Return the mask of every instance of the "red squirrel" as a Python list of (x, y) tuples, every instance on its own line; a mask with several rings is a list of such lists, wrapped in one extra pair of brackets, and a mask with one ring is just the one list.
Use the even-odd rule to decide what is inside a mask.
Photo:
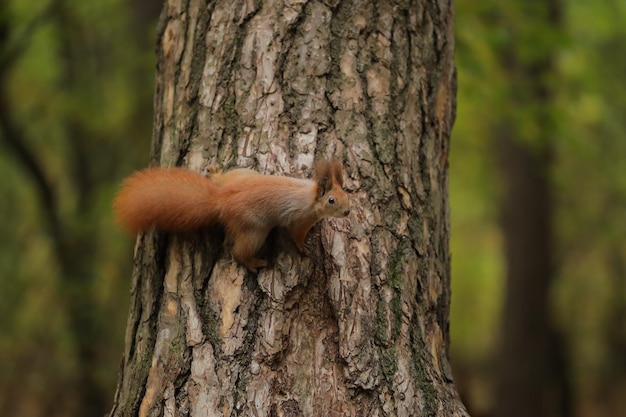
[(215, 173), (209, 178), (185, 168), (149, 168), (135, 173), (123, 181), (122, 186), (113, 203), (116, 221), (124, 229), (132, 234), (153, 229), (163, 231), (190, 231), (214, 224), (223, 225), (227, 240), (233, 243), (232, 253), (235, 259), (252, 271), (267, 266), (268, 261), (254, 257), (265, 241), (270, 230), (277, 226), (286, 228), (299, 250), (306, 253), (305, 244), (306, 234), (316, 222), (325, 217), (345, 217), (350, 213), (348, 197), (343, 188), (342, 165), (336, 161), (318, 161), (315, 165), (315, 174), (313, 180), (261, 174), (249, 169), (236, 169), (231, 171)]

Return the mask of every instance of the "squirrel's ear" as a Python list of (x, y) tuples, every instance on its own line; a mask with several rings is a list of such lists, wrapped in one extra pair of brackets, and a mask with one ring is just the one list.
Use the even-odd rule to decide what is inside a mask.
[(320, 160), (315, 161), (314, 165), (315, 179), (317, 183), (318, 187), (318, 197), (320, 197), (330, 190), (332, 186), (331, 171), (329, 163), (325, 161), (320, 159)]
[(334, 183), (340, 186), (340, 187), (343, 186), (343, 179), (342, 164), (337, 160), (335, 159), (331, 161), (330, 166), (331, 176), (333, 183)]

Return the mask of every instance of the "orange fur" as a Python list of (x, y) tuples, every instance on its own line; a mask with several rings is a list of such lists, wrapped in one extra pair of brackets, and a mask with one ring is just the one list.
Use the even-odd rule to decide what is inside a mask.
[(317, 162), (314, 180), (265, 175), (246, 169), (240, 169), (212, 175), (211, 179), (182, 168), (159, 169), (153, 168), (138, 172), (126, 179), (113, 205), (117, 222), (127, 231), (134, 233), (151, 229), (170, 231), (191, 231), (217, 222), (225, 227), (227, 241), (232, 241), (234, 258), (252, 270), (267, 266), (267, 261), (255, 257), (271, 229), (278, 226), (286, 227), (299, 250), (306, 251), (304, 243), (306, 235), (312, 226), (324, 216), (343, 217), (349, 213), (349, 200), (342, 188), (342, 170), (339, 162)]
[(151, 168), (137, 172), (125, 180), (113, 204), (116, 220), (121, 227), (133, 234), (153, 228), (158, 230), (171, 231), (190, 231), (209, 224), (217, 219), (220, 209), (218, 188), (208, 179), (187, 169), (177, 168), (162, 169), (158, 168)]
[(251, 169), (245, 168), (239, 168), (224, 172), (214, 169), (211, 172), (210, 179), (219, 187), (232, 181), (238, 178), (261, 175), (261, 174)]

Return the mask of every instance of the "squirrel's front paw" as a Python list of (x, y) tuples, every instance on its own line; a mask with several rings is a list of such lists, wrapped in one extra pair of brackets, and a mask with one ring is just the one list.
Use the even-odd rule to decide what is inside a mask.
[(259, 268), (264, 268), (268, 266), (268, 262), (265, 260), (257, 258), (253, 258), (242, 263), (251, 271), (256, 273), (257, 272)]
[(306, 257), (310, 257), (311, 251), (310, 253), (310, 249), (305, 245), (307, 244), (302, 244), (304, 245), (298, 246), (298, 249), (302, 256)]

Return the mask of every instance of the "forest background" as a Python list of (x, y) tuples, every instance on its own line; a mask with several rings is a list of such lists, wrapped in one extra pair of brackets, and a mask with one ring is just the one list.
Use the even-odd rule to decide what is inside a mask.
[[(500, 364), (517, 358), (501, 356), (508, 275), (502, 211), (509, 185), (497, 146), (503, 130), (511, 132), (524, 148), (551, 150), (544, 167), (549, 179), (553, 266), (548, 288), (546, 320), (559, 336), (563, 347), (559, 352), (567, 395), (558, 394), (573, 417), (616, 415), (626, 408), (626, 115), (626, 2), (614, 1), (554, 0), (547, 2), (457, 0), (456, 5), (456, 60), (458, 75), (457, 117), (451, 142), (450, 173), (452, 272), (451, 359), (457, 385), (472, 416), (494, 416)], [(112, 403), (125, 331), (134, 240), (115, 228), (109, 206), (121, 178), (149, 163), (154, 79), (156, 24), (162, 5), (149, 0), (83, 2), (76, 0), (10, 0), (0, 3), (0, 379), (0, 416), (81, 416), (84, 403), (97, 404), (105, 415)], [(542, 94), (525, 96), (539, 82)], [(550, 16), (545, 5), (553, 5), (559, 13)]]

